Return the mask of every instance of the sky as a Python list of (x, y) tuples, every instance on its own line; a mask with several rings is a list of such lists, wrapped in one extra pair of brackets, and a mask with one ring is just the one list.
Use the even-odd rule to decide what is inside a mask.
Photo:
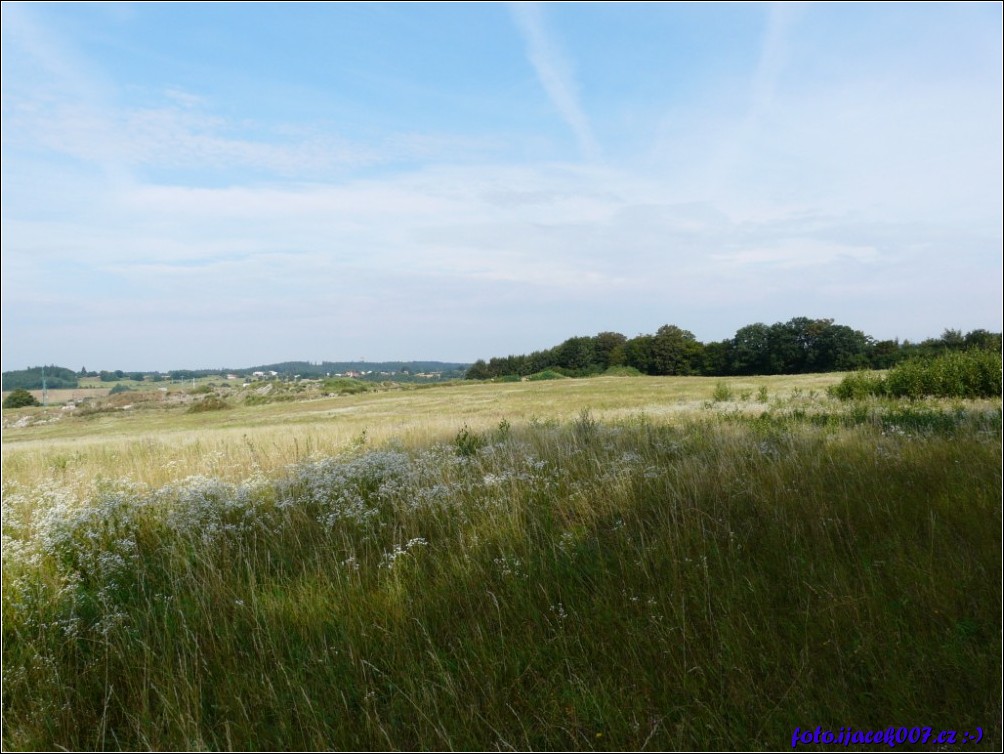
[(1000, 3), (790, 4), (294, 4), (2, 3), (2, 369), (48, 364), (87, 369), (158, 370), (247, 366), (291, 360), (473, 360), (549, 348), (570, 337), (614, 330), (630, 337), (673, 323), (706, 342), (728, 338), (746, 324), (826, 317), (882, 340), (938, 337), (945, 328), (1002, 330), (1002, 7)]

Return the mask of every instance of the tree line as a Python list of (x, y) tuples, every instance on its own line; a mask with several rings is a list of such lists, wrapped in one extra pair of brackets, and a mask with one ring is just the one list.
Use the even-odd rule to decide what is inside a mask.
[(2, 391), (42, 389), (43, 385), (49, 389), (72, 389), (77, 388), (79, 384), (77, 374), (66, 368), (54, 366), (42, 366), (2, 373)]
[(630, 338), (616, 332), (603, 332), (593, 336), (572, 337), (552, 348), (523, 355), (513, 355), (477, 361), (467, 370), (466, 379), (492, 379), (530, 376), (548, 370), (574, 377), (596, 375), (612, 370), (633, 370), (646, 375), (693, 375), (714, 376), (790, 374), (889, 368), (907, 359), (975, 348), (1001, 351), (1001, 334), (979, 329), (963, 335), (961, 331), (946, 329), (940, 338), (927, 339), (919, 343), (895, 340), (878, 340), (833, 320), (798, 317), (773, 324), (756, 323), (740, 328), (732, 338), (703, 344), (689, 331), (667, 323), (652, 334), (643, 334)]

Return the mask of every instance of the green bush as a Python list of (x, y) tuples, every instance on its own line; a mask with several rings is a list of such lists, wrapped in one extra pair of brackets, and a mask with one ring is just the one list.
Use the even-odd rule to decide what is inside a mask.
[(458, 456), (468, 458), (477, 454), (478, 450), (486, 445), (486, 440), (469, 429), (466, 424), (462, 429), (458, 431), (454, 441), (455, 449)]
[(566, 379), (565, 375), (553, 370), (549, 369), (534, 374), (527, 377), (527, 381), (540, 381), (547, 380)]
[(128, 392), (132, 390), (131, 388), (125, 385), (121, 384), (117, 384), (109, 390), (109, 395), (114, 395), (119, 394), (124, 392)]
[(941, 397), (956, 398), (980, 398), (999, 397), (1002, 393), (1002, 359), (1000, 353), (974, 349), (962, 352), (949, 352), (930, 359), (915, 359), (898, 364), (889, 371), (884, 378), (861, 372), (846, 376), (841, 383), (830, 389), (831, 394), (843, 400), (860, 398), (870, 395), (903, 398)]
[(641, 371), (634, 367), (630, 366), (611, 366), (604, 372), (604, 376), (632, 377), (637, 376), (643, 376)]
[(35, 406), (41, 405), (27, 389), (15, 389), (4, 400), (2, 405), (3, 409)]
[(885, 395), (885, 389), (882, 376), (873, 374), (866, 371), (861, 371), (847, 375), (839, 384), (829, 387), (829, 394), (842, 400), (860, 399), (872, 395)]
[(963, 352), (949, 352), (930, 360), (912, 360), (896, 366), (888, 374), (885, 381), (885, 389), (890, 396), (916, 398), (927, 396), (962, 398), (996, 397), (1001, 395), (1001, 354), (983, 350), (971, 350)]
[(259, 406), (279, 402), (292, 402), (296, 400), (298, 396), (291, 394), (275, 394), (259, 395), (253, 394), (244, 396), (243, 402), (245, 406)]
[(229, 409), (232, 406), (222, 398), (215, 395), (211, 395), (194, 404), (188, 409), (188, 413), (197, 413)]
[(371, 385), (353, 378), (338, 377), (326, 379), (323, 383), (323, 388), (326, 392), (333, 393), (340, 395), (351, 395), (366, 392), (372, 389)]
[(733, 392), (727, 383), (720, 381), (716, 383), (713, 392), (713, 400), (716, 402), (723, 402), (732, 400), (734, 396)]

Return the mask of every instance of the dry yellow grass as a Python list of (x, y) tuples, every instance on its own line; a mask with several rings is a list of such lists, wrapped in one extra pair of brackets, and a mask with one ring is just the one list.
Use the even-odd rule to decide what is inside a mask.
[[(236, 407), (230, 410), (192, 414), (183, 406), (158, 407), (156, 399), (145, 405), (140, 394), (125, 394), (107, 399), (118, 407), (114, 411), (83, 416), (55, 407), (4, 413), (3, 484), (30, 487), (54, 483), (83, 495), (96, 480), (125, 480), (156, 487), (199, 474), (236, 482), (255, 476), (273, 476), (299, 460), (343, 452), (362, 443), (377, 445), (393, 440), (409, 446), (453, 437), (464, 425), (477, 432), (497, 425), (503, 418), (515, 426), (536, 421), (566, 421), (587, 408), (597, 420), (615, 421), (643, 415), (652, 422), (670, 422), (707, 405), (718, 382), (725, 382), (734, 394), (732, 403), (715, 405), (756, 412), (769, 405), (757, 401), (758, 390), (765, 386), (770, 401), (815, 393), (817, 399), (841, 374), (740, 378), (669, 377), (601, 378), (494, 384), (464, 383), (421, 389), (398, 389), (355, 395)], [(36, 423), (22, 427), (14, 426), (19, 416), (31, 416)]]

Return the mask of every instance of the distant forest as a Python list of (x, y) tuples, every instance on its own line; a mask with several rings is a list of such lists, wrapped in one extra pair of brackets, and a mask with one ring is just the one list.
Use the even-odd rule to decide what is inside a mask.
[(630, 338), (615, 332), (603, 332), (593, 336), (573, 337), (552, 348), (523, 355), (513, 355), (476, 361), (467, 371), (466, 378), (481, 380), (532, 376), (547, 371), (574, 377), (601, 374), (609, 370), (650, 375), (693, 375), (716, 376), (792, 374), (869, 369), (886, 369), (902, 361), (917, 357), (932, 357), (948, 351), (974, 348), (1001, 351), (1002, 335), (978, 329), (964, 335), (958, 330), (945, 330), (942, 336), (917, 343), (894, 340), (878, 340), (833, 320), (796, 317), (787, 322), (770, 325), (755, 323), (739, 329), (732, 339), (702, 343), (690, 332), (673, 325), (664, 325), (654, 334), (645, 334)]
[(387, 362), (323, 362), (292, 361), (241, 368), (181, 369), (162, 372), (89, 371), (47, 366), (2, 373), (2, 391), (18, 389), (39, 390), (44, 386), (50, 389), (77, 388), (82, 378), (111, 383), (127, 380), (153, 382), (190, 380), (208, 377), (251, 377), (257, 372), (278, 379), (307, 379), (349, 374), (366, 381), (431, 382), (464, 378), (474, 380), (521, 378), (548, 372), (571, 377), (589, 376), (612, 371), (653, 375), (692, 375), (717, 376), (790, 374), (868, 369), (886, 369), (911, 358), (937, 356), (945, 352), (975, 348), (1002, 351), (1002, 335), (978, 328), (968, 333), (947, 329), (940, 337), (917, 342), (876, 339), (832, 320), (797, 317), (783, 323), (748, 325), (738, 330), (733, 338), (703, 344), (690, 332), (673, 325), (662, 325), (655, 334), (644, 334), (629, 338), (617, 332), (603, 332), (593, 336), (572, 337), (552, 348), (527, 354), (477, 360), (473, 365), (435, 361)]
[(20, 389), (43, 389), (43, 382), (45, 387), (51, 389), (70, 389), (78, 387), (78, 375), (69, 369), (55, 366), (47, 366), (2, 373), (2, 391), (9, 391)]

